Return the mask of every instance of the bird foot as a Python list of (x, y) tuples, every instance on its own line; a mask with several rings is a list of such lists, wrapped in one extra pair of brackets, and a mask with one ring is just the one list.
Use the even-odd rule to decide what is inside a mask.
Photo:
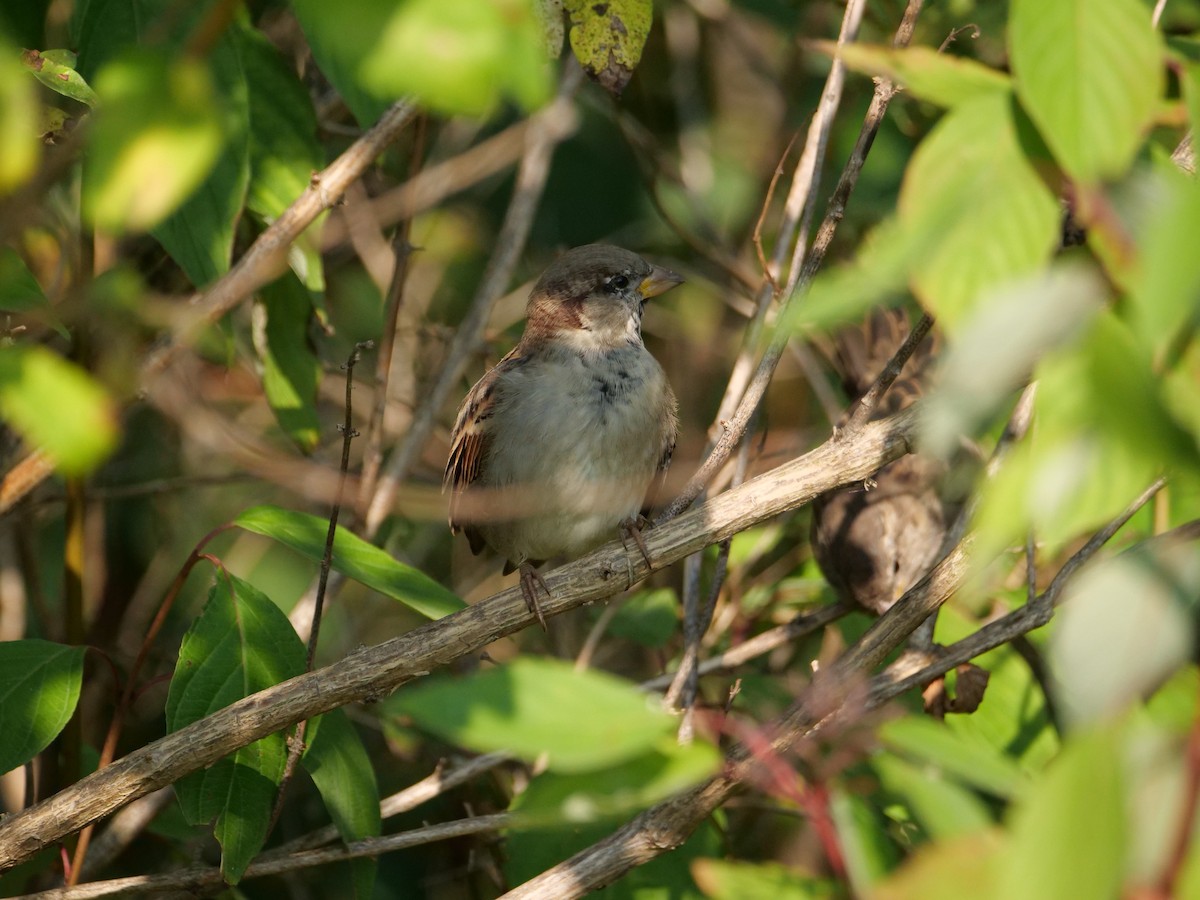
[(536, 617), (544, 631), (548, 631), (546, 620), (536, 596), (539, 587), (549, 599), (554, 598), (540, 573), (529, 563), (523, 563), (518, 567), (520, 581), (520, 585), (527, 608)]
[(627, 552), (630, 548), (628, 541), (631, 540), (635, 543), (648, 567), (653, 570), (654, 566), (649, 554), (642, 531), (651, 525), (650, 521), (641, 514), (622, 521), (619, 525), (620, 538)]

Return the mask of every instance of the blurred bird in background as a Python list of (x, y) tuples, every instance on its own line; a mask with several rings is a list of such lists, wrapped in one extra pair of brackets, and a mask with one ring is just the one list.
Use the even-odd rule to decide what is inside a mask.
[[(821, 570), (840, 597), (880, 616), (934, 564), (948, 526), (956, 516), (956, 504), (945, 501), (940, 488), (948, 469), (944, 462), (914, 452), (882, 468), (871, 480), (823, 496), (814, 503), (811, 536), (813, 551)], [(901, 308), (875, 311), (862, 326), (847, 329), (836, 336), (826, 351), (848, 397), (862, 398), (910, 333), (908, 314)], [(927, 383), (937, 346), (929, 338), (916, 349), (901, 374), (872, 413), (872, 420), (887, 417), (912, 405)]]

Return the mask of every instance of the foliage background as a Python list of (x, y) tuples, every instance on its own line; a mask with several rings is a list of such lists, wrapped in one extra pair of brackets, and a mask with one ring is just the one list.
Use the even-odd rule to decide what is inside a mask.
[[(0, 386), (9, 473), (35, 444), (49, 448), (58, 471), (0, 519), (0, 638), (61, 668), (66, 685), (35, 685), (36, 698), (79, 710), (56, 744), (2, 782), (9, 811), (69, 784), (95, 764), (132, 662), (183, 561), (210, 531), (263, 504), (326, 517), (340, 453), (344, 363), (357, 343), (386, 333), (398, 220), (408, 243), (392, 359), (368, 351), (355, 373), (353, 473), (373, 447), (394, 448), (420, 413), (502, 235), (522, 145), (510, 142), (484, 178), (461, 163), (468, 153), (546, 106), (567, 63), (545, 64), (541, 25), (514, 2), (171, 3), (166, 0), (40, 0), (2, 6), (0, 137), (0, 286), (7, 315)], [(1042, 365), (1036, 445), (996, 478), (978, 519), (979, 542), (998, 562), (977, 571), (940, 617), (938, 641), (954, 642), (1026, 601), (1025, 533), (1041, 540), (1036, 579), (1044, 589), (1066, 558), (1164, 469), (1171, 483), (1117, 538), (1118, 550), (1197, 517), (1197, 189), (1166, 160), (1197, 116), (1199, 2), (1169, 0), (1157, 29), (1173, 41), (1150, 55), (1145, 121), (1100, 118), (1095, 148), (1137, 137), (1125, 157), (1094, 172), (1055, 145), (1026, 86), (1014, 129), (1047, 197), (1075, 200), (1090, 243), (1066, 252), (1082, 269), (1014, 262), (986, 182), (918, 181), (914, 153), (955, 110), (915, 85), (891, 104), (858, 180), (799, 337), (775, 373), (744, 457), (749, 478), (824, 442), (844, 402), (807, 342), (876, 302), (914, 304), (909, 281), (958, 342), (960, 374), (976, 364), (997, 395), (953, 420), (990, 451), (1027, 372)], [(1064, 620), (980, 657), (992, 680), (978, 712), (932, 722), (914, 692), (781, 759), (764, 753), (765, 776), (702, 827), (685, 847), (635, 871), (609, 890), (619, 896), (935, 896), (970, 888), (981, 897), (1200, 893), (1185, 797), (1194, 799), (1196, 562), (1192, 544), (1179, 553), (1145, 545), (1076, 581)], [(559, 250), (592, 240), (619, 243), (684, 272), (688, 283), (647, 307), (645, 336), (679, 394), (683, 430), (673, 466), (676, 490), (700, 463), (762, 279), (753, 239), (760, 216), (771, 251), (788, 184), (769, 190), (777, 165), (790, 174), (831, 63), (809, 40), (837, 37), (842, 3), (697, 0), (656, 4), (643, 55), (619, 101), (589, 81), (574, 96), (523, 246), (466, 371), (417, 452), (372, 540), (399, 561), (474, 603), (506, 585), (493, 560), (475, 560), (446, 531), (440, 481), (454, 406), (468, 385), (516, 341), (528, 286)], [(552, 810), (549, 820), (495, 836), (462, 838), (381, 856), (377, 876), (356, 867), (354, 889), (372, 896), (497, 896), (600, 837), (641, 808), (714, 770), (715, 754), (656, 744), (663, 723), (654, 719), (637, 765), (615, 755), (579, 772), (536, 773), (537, 740), (507, 763), (384, 824), (385, 833), (507, 809)], [(519, 670), (513, 660), (578, 658), (602, 611), (586, 606), (459, 661), (433, 697), (405, 688), (389, 701), (348, 707), (338, 747), (362, 745), (382, 797), (422, 779), (445, 757), (520, 744), (550, 712), (547, 741), (585, 747), (591, 693), (552, 701), (560, 669)], [(179, 351), (174, 388), (142, 395), (145, 362), (186, 309), (398, 95), (416, 95), (421, 113), (288, 258), (291, 268)], [(737, 535), (703, 655), (712, 655), (834, 599), (809, 551), (807, 508)], [(700, 748), (761, 736), (811, 681), (814, 661), (859, 638), (871, 622), (859, 613), (701, 684)], [(608, 621), (590, 664), (635, 684), (678, 666), (681, 565), (657, 574)], [(120, 739), (120, 754), (159, 738), (173, 721), (167, 683), (219, 577), (207, 568), (190, 575), (154, 641)], [(305, 623), (316, 567), (284, 545), (285, 518), (217, 535), (207, 551), (297, 623)], [(952, 0), (922, 9), (911, 43), (1007, 72), (1021, 4)], [(323, 618), (318, 666), (416, 627), (425, 618), (366, 579), (340, 581)], [(981, 352), (997, 334), (971, 330), (989, 307), (1043, 322), (1041, 307), (1068, 309), (1072, 289), (1102, 297), (1110, 333), (1028, 338), (1028, 366), (1015, 378)], [(92, 879), (222, 860), (210, 826), (190, 824), (171, 802), (131, 846)], [(818, 222), (873, 97), (871, 77), (849, 72), (816, 193)], [(290, 876), (242, 881), (244, 896), (340, 896), (352, 889), (343, 863)], [(1096, 1), (1038, 60), (1078, 59), (1115, 32), (1086, 25), (1152, 5)], [(269, 847), (328, 823), (331, 797), (298, 774)], [(947, 246), (977, 270), (998, 246), (1000, 291), (949, 297), (931, 262)], [(368, 202), (445, 163), (445, 189), (409, 219)], [(628, 778), (631, 805), (582, 825), (569, 819), (571, 788), (602, 797)], [(62, 869), (46, 852), (0, 878), (6, 896), (51, 885)], [(446, 712), (471, 701), (508, 710), (511, 732), (471, 731)], [(888, 44), (905, 4), (871, 0), (858, 40)], [(78, 52), (52, 89), (34, 77), (18, 48)], [(941, 189), (951, 192), (953, 215), (930, 202), (928, 233), (885, 230)], [(363, 533), (373, 490), (353, 481), (341, 523)], [(11, 683), (30, 688), (28, 656), (4, 657)], [(85, 657), (24, 642), (36, 639), (98, 648)], [(1097, 455), (1051, 457), (1084, 434)], [(480, 678), (498, 670), (513, 676), (494, 697)], [(1067, 499), (1048, 513), (1036, 502), (1058, 485)], [(907, 254), (898, 280), (879, 245)], [(718, 555), (706, 552), (701, 596)], [(413, 580), (399, 594), (436, 590)], [(644, 4), (612, 4), (633, 18)]]

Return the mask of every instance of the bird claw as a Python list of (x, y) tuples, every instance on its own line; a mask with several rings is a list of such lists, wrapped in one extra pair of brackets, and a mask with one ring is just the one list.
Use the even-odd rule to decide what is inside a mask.
[(619, 525), (620, 538), (627, 552), (630, 550), (628, 541), (632, 540), (639, 550), (648, 568), (653, 571), (654, 567), (642, 531), (651, 525), (650, 521), (642, 515), (623, 520)]
[(548, 632), (546, 620), (536, 596), (537, 589), (540, 588), (548, 598), (553, 599), (553, 597), (540, 573), (531, 565), (523, 562), (519, 567), (520, 586), (528, 611), (536, 617), (543, 630)]

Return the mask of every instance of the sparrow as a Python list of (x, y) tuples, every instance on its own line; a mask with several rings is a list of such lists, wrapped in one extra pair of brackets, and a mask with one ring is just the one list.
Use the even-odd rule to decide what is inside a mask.
[(527, 303), (525, 328), (518, 345), (472, 387), (458, 410), (442, 487), (450, 491), (449, 520), (452, 533), (464, 532), (475, 555), (488, 546), (506, 560), (504, 574), (518, 570), (525, 603), (545, 629), (545, 619), (537, 600), (537, 588), (550, 595), (536, 568), (551, 558), (576, 558), (616, 535), (632, 535), (645, 554), (638, 519), (653, 483), (660, 480), (671, 459), (678, 427), (676, 398), (659, 363), (644, 346), (640, 329), (644, 302), (683, 282), (677, 273), (649, 263), (631, 251), (595, 243), (572, 249), (553, 262), (534, 286)]
[[(881, 469), (868, 482), (825, 495), (814, 502), (811, 541), (817, 564), (839, 597), (877, 615), (886, 612), (933, 564), (954, 513), (954, 505), (944, 500), (940, 488), (947, 469), (943, 462), (914, 452)], [(830, 355), (848, 396), (858, 398), (863, 396), (909, 333), (908, 315), (900, 308), (875, 312), (860, 328), (847, 329), (837, 336)], [(880, 419), (909, 407), (920, 395), (935, 354), (928, 342), (917, 349), (901, 374), (871, 416)]]

